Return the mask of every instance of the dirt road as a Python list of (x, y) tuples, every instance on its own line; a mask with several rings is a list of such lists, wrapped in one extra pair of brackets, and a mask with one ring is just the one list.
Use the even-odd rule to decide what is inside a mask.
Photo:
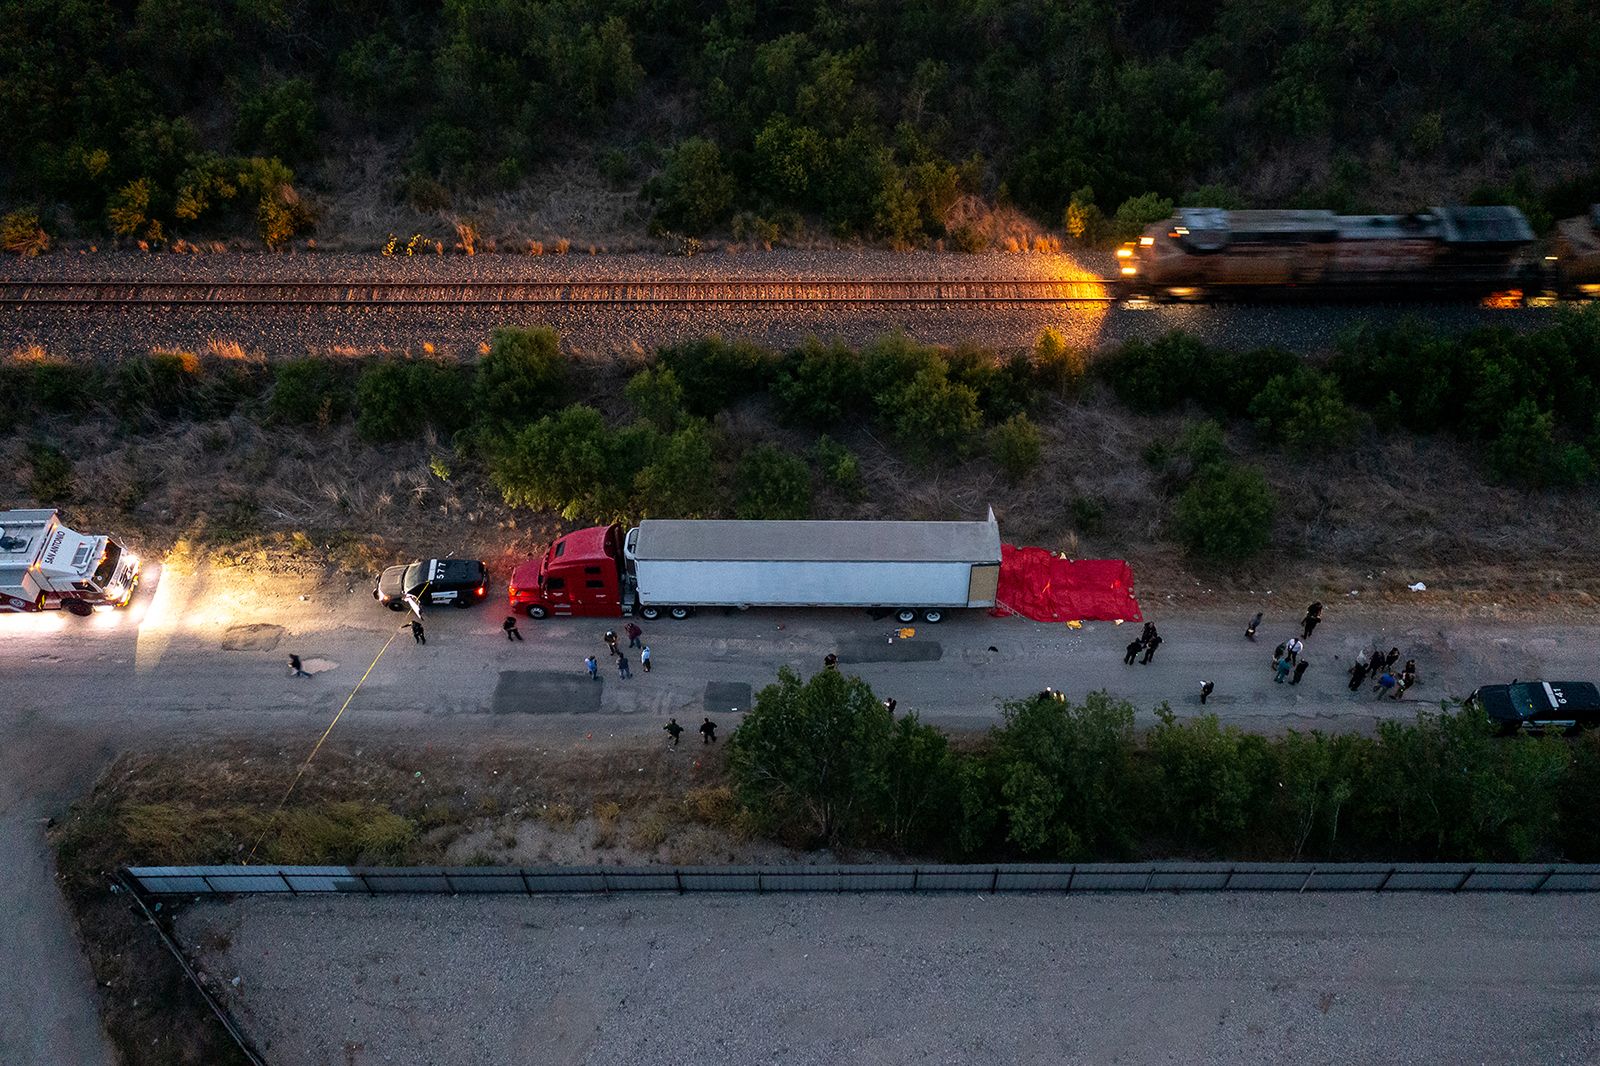
[(272, 1061), (290, 1064), (425, 1062), (437, 1066), (507, 1064), (988, 1063), (1213, 1063), (1400, 1062), (1413, 1064), (1593, 1062), (1600, 1049), (1596, 1017), (1600, 900), (1593, 897), (1305, 896), (1285, 895), (1014, 897), (728, 896), (494, 899), (430, 898), (247, 899), (192, 908), (180, 918), (181, 934), (225, 986), (235, 1012)]
[[(401, 617), (376, 607), (364, 587), (290, 582), (271, 601), (219, 572), (161, 578), (134, 612), (79, 620), (62, 614), (0, 617), (0, 673), (12, 680), (0, 728), (0, 906), (19, 918), (0, 935), (0, 998), (11, 1005), (0, 1039), (2, 1062), (106, 1061), (94, 1016), (95, 998), (50, 878), (41, 822), (87, 786), (116, 750), (173, 739), (252, 734), (308, 746), (372, 667), (339, 727), (343, 734), (387, 739), (537, 737), (568, 742), (588, 732), (655, 737), (667, 715), (713, 714), (728, 727), (781, 665), (814, 672), (829, 651), (906, 710), (953, 728), (984, 728), (997, 720), (997, 701), (1054, 687), (1074, 696), (1102, 687), (1133, 701), (1146, 725), (1156, 704), (1169, 699), (1180, 714), (1197, 713), (1200, 680), (1217, 683), (1207, 709), (1247, 728), (1369, 729), (1381, 718), (1414, 713), (1415, 707), (1346, 691), (1343, 671), (1355, 650), (1374, 641), (1417, 659), (1423, 676), (1418, 701), (1462, 694), (1487, 679), (1591, 674), (1600, 628), (1477, 623), (1436, 615), (1377, 613), (1333, 603), (1306, 652), (1311, 667), (1300, 687), (1273, 683), (1267, 664), (1272, 646), (1291, 632), (1302, 608), (1270, 612), (1255, 645), (1243, 639), (1244, 618), (1156, 617), (1165, 640), (1151, 665), (1123, 666), (1122, 649), (1135, 628), (1090, 622), (1080, 630), (975, 614), (897, 637), (894, 624), (846, 611), (755, 611), (648, 625), (655, 670), (621, 680), (604, 655), (604, 619), (523, 621), (524, 643), (504, 639), (500, 605), (428, 613), (426, 646), (399, 632)], [(592, 652), (602, 659), (602, 681), (589, 681), (581, 661)], [(290, 678), (288, 653), (301, 655), (313, 677)]]

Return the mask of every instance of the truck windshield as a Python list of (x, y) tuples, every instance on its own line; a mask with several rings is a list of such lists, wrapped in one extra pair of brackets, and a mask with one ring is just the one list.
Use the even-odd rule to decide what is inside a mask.
[(409, 565), (404, 572), (401, 589), (405, 592), (411, 592), (419, 588), (423, 581), (424, 563), (418, 562)]
[(109, 584), (115, 574), (123, 550), (115, 541), (107, 540), (104, 556), (94, 573), (92, 579), (95, 585), (103, 589)]

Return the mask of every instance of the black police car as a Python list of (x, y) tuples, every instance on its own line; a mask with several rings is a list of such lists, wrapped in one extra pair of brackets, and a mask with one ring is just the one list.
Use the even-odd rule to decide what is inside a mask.
[(1585, 682), (1554, 682), (1535, 680), (1526, 682), (1515, 681), (1509, 685), (1492, 685), (1479, 687), (1467, 698), (1467, 703), (1480, 705), (1493, 723), (1498, 725), (1503, 736), (1517, 733), (1574, 732), (1600, 725), (1600, 688)]
[(414, 598), (420, 605), (437, 605), (452, 604), (461, 609), (483, 602), (487, 596), (488, 585), (486, 568), (481, 561), (462, 559), (432, 559), (386, 568), (379, 577), (373, 591), (374, 598), (391, 610), (402, 611), (408, 608), (407, 597)]

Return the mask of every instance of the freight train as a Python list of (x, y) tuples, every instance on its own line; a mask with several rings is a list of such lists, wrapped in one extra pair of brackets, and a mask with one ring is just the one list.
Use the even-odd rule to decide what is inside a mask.
[(1511, 206), (1439, 207), (1404, 215), (1342, 215), (1326, 210), (1228, 210), (1213, 208), (1183, 208), (1117, 250), (1122, 294), (1168, 300), (1272, 296), (1391, 298), (1438, 296), (1485, 297), (1492, 294), (1549, 295), (1568, 298), (1600, 296), (1600, 205), (1596, 205), (1587, 216), (1560, 222), (1555, 240), (1541, 246), (1521, 211)]

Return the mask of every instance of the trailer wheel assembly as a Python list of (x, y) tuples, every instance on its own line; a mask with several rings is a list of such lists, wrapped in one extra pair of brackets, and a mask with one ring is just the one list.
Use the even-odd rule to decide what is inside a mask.
[(917, 616), (915, 609), (903, 608), (896, 611), (896, 618), (899, 622), (907, 624), (914, 622)]
[(63, 601), (63, 607), (70, 613), (79, 617), (87, 617), (91, 615), (93, 610), (91, 605), (79, 599), (68, 599)]
[(682, 620), (688, 618), (691, 612), (689, 608), (685, 607), (672, 607), (669, 612), (672, 619), (677, 620)]
[(642, 618), (646, 620), (654, 620), (660, 617), (660, 609), (654, 606), (641, 606), (639, 612)]
[(932, 609), (923, 611), (923, 620), (930, 624), (936, 624), (942, 621), (943, 615), (943, 611), (936, 609)]

